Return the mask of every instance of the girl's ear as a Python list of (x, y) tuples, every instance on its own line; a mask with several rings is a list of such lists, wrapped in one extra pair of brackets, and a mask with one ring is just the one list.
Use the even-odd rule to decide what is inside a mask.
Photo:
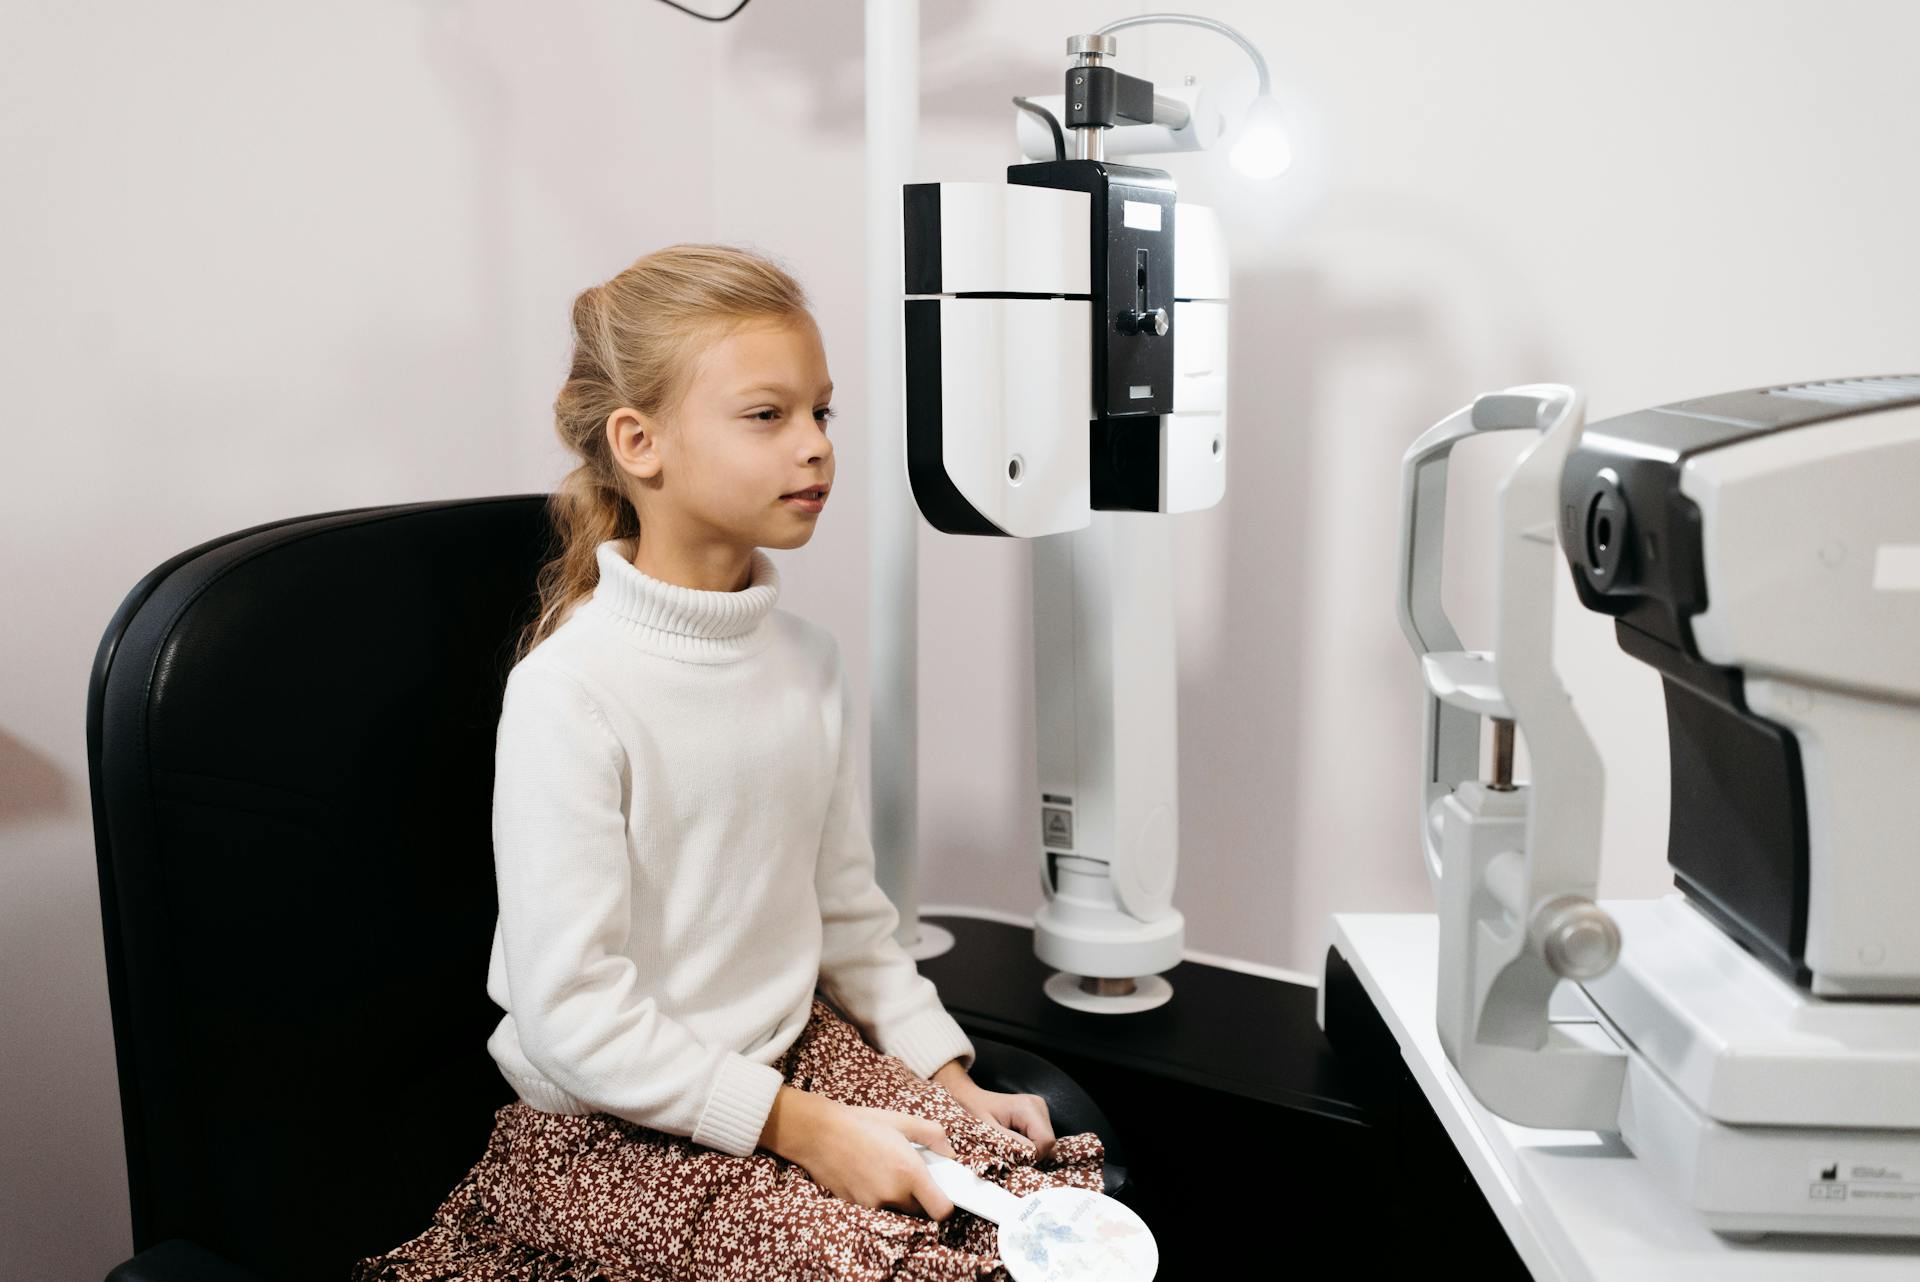
[(658, 474), (663, 461), (656, 447), (657, 435), (655, 423), (645, 415), (629, 407), (621, 407), (608, 416), (606, 428), (610, 457), (624, 471), (641, 479), (649, 479)]

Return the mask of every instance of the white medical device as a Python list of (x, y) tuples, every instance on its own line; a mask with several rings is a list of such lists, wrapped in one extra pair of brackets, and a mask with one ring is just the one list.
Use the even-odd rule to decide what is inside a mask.
[[(1421, 436), (1404, 459), (1400, 616), (1427, 680), (1420, 832), (1440, 918), (1437, 1031), (1460, 1078), (1490, 1110), (1522, 1126), (1614, 1132), (1717, 1232), (1746, 1238), (1772, 1232), (1920, 1236), (1920, 659), (1920, 374), (1762, 388), (1678, 403), (1585, 425), (1583, 396), (1565, 385), (1532, 385), (1482, 397)], [(1668, 856), (1679, 892), (1657, 900), (1595, 902), (1603, 777), (1601, 760), (1553, 666), (1553, 578), (1569, 567), (1582, 604), (1614, 616), (1621, 649), (1658, 669), (1665, 685), (1672, 782)], [(1447, 453), (1462, 437), (1494, 429), (1538, 434), (1499, 487), (1497, 632), (1493, 652), (1464, 652), (1440, 605)], [(1510, 777), (1515, 726), (1531, 749), (1532, 783)], [(1481, 718), (1494, 724), (1491, 779), (1479, 771)]]
[(1032, 540), (1038, 747), (1036, 851), (1044, 902), (1035, 919), (1035, 954), (1055, 969), (1046, 992), (1065, 1005), (1112, 1013), (1153, 1008), (1172, 996), (1162, 973), (1182, 960), (1185, 919), (1172, 902), (1178, 855), (1175, 644), (1170, 536), (1161, 516), (1214, 507), (1225, 493), (1227, 458), (1228, 265), (1223, 235), (1212, 210), (1179, 200), (1169, 173), (1106, 159), (1106, 130), (1127, 134), (1126, 147), (1203, 145), (1219, 135), (1219, 117), (1194, 94), (1175, 98), (1108, 65), (1117, 43), (1105, 30), (1185, 15), (1144, 15), (1068, 41), (1060, 120), (1032, 98), (1015, 101), (1055, 129), (1054, 159), (1009, 165), (1005, 181), (908, 183), (903, 190), (906, 475), (921, 515), (943, 533)]

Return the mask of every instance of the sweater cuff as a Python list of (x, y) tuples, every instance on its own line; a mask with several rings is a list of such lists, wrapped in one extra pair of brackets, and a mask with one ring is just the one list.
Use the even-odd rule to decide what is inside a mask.
[(722, 1057), (691, 1140), (737, 1157), (753, 1154), (785, 1077), (778, 1068), (748, 1058), (730, 1050)]
[(962, 1060), (962, 1067), (970, 1071), (975, 1059), (974, 1048), (962, 1029), (942, 1005), (937, 1002), (903, 1023), (887, 1029), (879, 1047), (882, 1053), (898, 1057), (919, 1077), (926, 1079), (949, 1061), (958, 1058)]

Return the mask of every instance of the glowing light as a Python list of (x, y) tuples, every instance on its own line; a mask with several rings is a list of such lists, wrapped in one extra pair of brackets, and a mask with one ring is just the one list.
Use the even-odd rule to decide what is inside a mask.
[(1277, 101), (1268, 94), (1257, 96), (1248, 109), (1238, 137), (1230, 153), (1230, 164), (1242, 175), (1255, 180), (1270, 180), (1285, 172), (1291, 163), (1292, 155)]

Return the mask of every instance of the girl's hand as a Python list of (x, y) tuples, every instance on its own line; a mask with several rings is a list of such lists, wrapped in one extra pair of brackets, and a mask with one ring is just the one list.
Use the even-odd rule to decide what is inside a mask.
[(954, 1204), (938, 1185), (912, 1143), (916, 1141), (953, 1160), (959, 1160), (942, 1128), (934, 1121), (905, 1113), (830, 1101), (833, 1106), (829, 1122), (797, 1159), (813, 1180), (843, 1200), (875, 1209), (890, 1209), (943, 1221), (954, 1213)]
[(937, 1070), (932, 1080), (941, 1085), (971, 1114), (1007, 1133), (1023, 1135), (1036, 1146), (1035, 1162), (1046, 1161), (1051, 1155), (1055, 1138), (1051, 1127), (1049, 1111), (1044, 1097), (1033, 1094), (997, 1092), (980, 1086), (972, 1080), (955, 1060)]

